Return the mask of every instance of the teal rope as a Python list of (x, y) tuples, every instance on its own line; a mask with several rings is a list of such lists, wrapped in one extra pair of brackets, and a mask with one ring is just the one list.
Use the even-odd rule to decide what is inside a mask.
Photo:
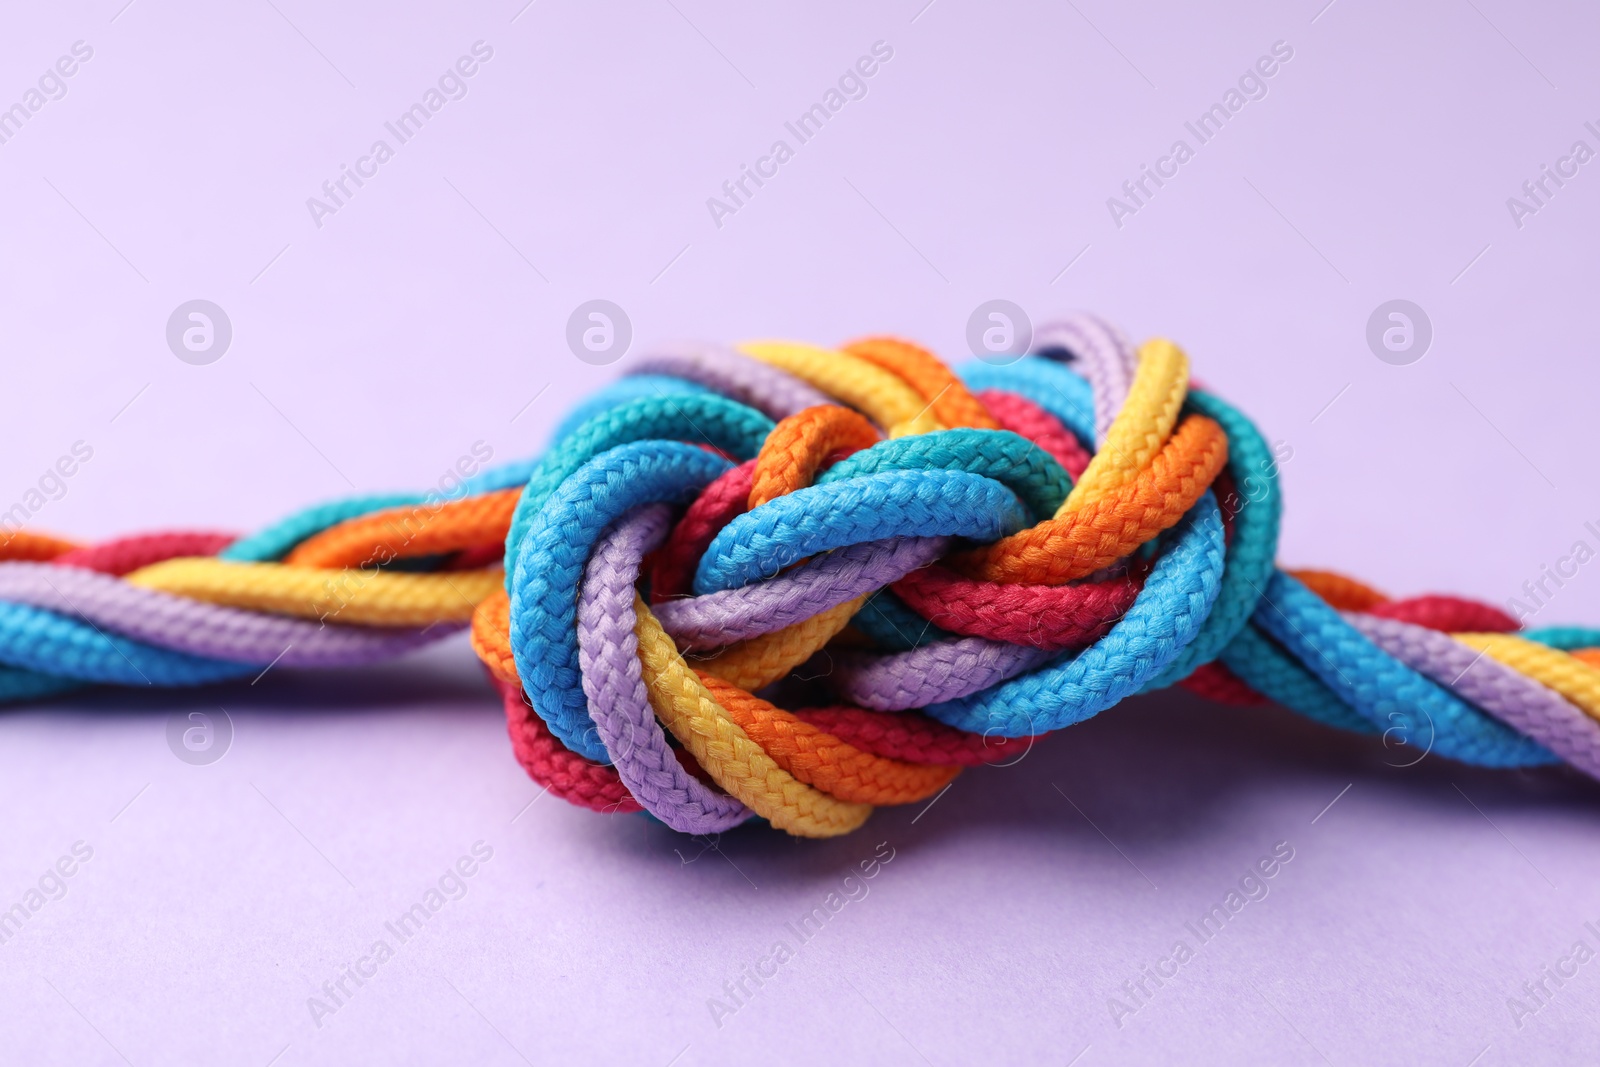
[(1036, 521), (1051, 518), (1072, 488), (1071, 478), (1062, 466), (1040, 447), (1011, 431), (959, 428), (887, 440), (857, 452), (823, 472), (815, 484), (824, 485), (886, 470), (958, 470), (991, 478), (1010, 488), (1032, 512)]
[(561, 484), (594, 458), (616, 446), (648, 440), (689, 441), (705, 443), (742, 460), (754, 457), (776, 423), (751, 407), (718, 396), (689, 394), (677, 396), (654, 396), (632, 400), (595, 415), (548, 452), (534, 470), (518, 502), (508, 534), (505, 565), (509, 592), (514, 586), (518, 550), (534, 516)]
[(1283, 506), (1275, 456), (1253, 423), (1237, 410), (1211, 394), (1192, 389), (1187, 407), (1220, 423), (1229, 441), (1229, 469), (1238, 493), (1245, 493), (1245, 483), (1265, 485), (1264, 496), (1253, 501), (1245, 497), (1233, 517), (1232, 540), (1228, 546), (1221, 590), (1203, 628), (1184, 653), (1145, 686), (1146, 692), (1176, 684), (1202, 664), (1215, 660), (1246, 626), (1273, 572)]

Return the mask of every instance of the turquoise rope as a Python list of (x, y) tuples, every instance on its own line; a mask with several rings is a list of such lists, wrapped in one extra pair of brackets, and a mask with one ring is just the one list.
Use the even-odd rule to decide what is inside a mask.
[(932, 643), (961, 636), (940, 627), (918, 614), (890, 589), (886, 588), (873, 593), (850, 622), (882, 650), (893, 652), (906, 651)]
[(1054, 458), (1034, 443), (1010, 431), (967, 428), (959, 428), (887, 440), (857, 452), (823, 472), (815, 481), (819, 486), (886, 470), (960, 470), (994, 479), (1011, 489), (1040, 521), (1052, 517), (1073, 486), (1069, 475)]
[(1250, 623), (1238, 633), (1223, 652), (1221, 662), (1248, 686), (1268, 699), (1325, 725), (1358, 733), (1375, 734), (1379, 729), (1345, 703), (1318, 678)]
[(1566, 651), (1584, 648), (1600, 647), (1600, 630), (1578, 626), (1556, 626), (1525, 631), (1516, 635), (1554, 649)]
[[(415, 493), (384, 493), (353, 496), (308, 507), (234, 543), (218, 553), (218, 558), (244, 562), (279, 561), (303, 541), (335, 525), (389, 508), (423, 505), (430, 497)], [(683, 379), (659, 375), (639, 375), (612, 383), (575, 406), (556, 427), (551, 446), (559, 443), (595, 416), (642, 397), (714, 395), (705, 387)], [(502, 463), (465, 479), (449, 494), (436, 494), (435, 499), (450, 500), (506, 489), (527, 483), (544, 460), (542, 455)]]
[[(1229, 441), (1228, 468), (1244, 503), (1234, 515), (1231, 541), (1228, 545), (1221, 589), (1203, 628), (1181, 656), (1145, 685), (1146, 692), (1174, 685), (1203, 664), (1215, 660), (1246, 626), (1273, 574), (1282, 512), (1282, 497), (1275, 457), (1264, 438), (1248, 418), (1215, 396), (1195, 389), (1189, 394), (1188, 407), (1219, 422)], [(1265, 494), (1253, 502), (1242, 496), (1247, 479), (1265, 486)]]
[(48, 675), (28, 670), (0, 666), (0, 703), (18, 702), (38, 699), (63, 693), (80, 687), (82, 683), (75, 679)]
[(683, 378), (659, 374), (641, 374), (622, 378), (612, 382), (582, 400), (569, 410), (553, 431), (546, 449), (553, 448), (595, 417), (631, 401), (669, 396), (674, 397), (696, 395), (720, 395), (700, 384)]
[(339, 523), (387, 508), (413, 505), (423, 502), (424, 496), (412, 493), (392, 493), (356, 496), (309, 507), (233, 543), (217, 554), (220, 559), (245, 562), (275, 561), (284, 557), (297, 545), (308, 538)]

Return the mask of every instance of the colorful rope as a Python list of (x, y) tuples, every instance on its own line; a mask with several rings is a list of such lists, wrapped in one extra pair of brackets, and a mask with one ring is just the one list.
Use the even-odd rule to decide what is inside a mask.
[(789, 343), (681, 347), (644, 358), (560, 423), (544, 456), (481, 473), (447, 501), (400, 494), (354, 498), (310, 508), (256, 534), (155, 533), (89, 546), (19, 530), (0, 544), (0, 700), (32, 700), (88, 684), (193, 686), (287, 668), (380, 662), (465, 626), (502, 696), (516, 759), (550, 792), (599, 811), (645, 811), (683, 833), (718, 833), (756, 816), (798, 836), (827, 837), (857, 828), (877, 805), (910, 803), (937, 795), (963, 767), (1016, 761), (1039, 736), (1094, 716), (1132, 694), (1178, 684), (1211, 699), (1246, 704), (1270, 699), (1323, 723), (1469, 764), (1508, 767), (1564, 762), (1600, 778), (1600, 630), (1525, 630), (1493, 606), (1442, 595), (1393, 600), (1351, 578), (1275, 565), (1281, 507), (1276, 454), (1244, 415), (1190, 383), (1186, 356), (1166, 340), (1135, 348), (1115, 329), (1088, 315), (1040, 328), (1035, 353), (1008, 366), (973, 363), (957, 373), (911, 342), (874, 337), (834, 350)]

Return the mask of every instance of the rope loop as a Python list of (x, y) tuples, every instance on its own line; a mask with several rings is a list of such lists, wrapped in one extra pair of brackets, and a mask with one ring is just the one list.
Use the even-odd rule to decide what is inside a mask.
[(1017, 763), (1042, 736), (1096, 715), (1134, 694), (1177, 684), (1211, 700), (1248, 705), (1269, 700), (1392, 749), (1500, 768), (1564, 762), (1600, 778), (1600, 631), (1574, 627), (1529, 631), (1492, 605), (1442, 594), (1398, 599), (1336, 572), (1280, 569), (1276, 561), (1282, 503), (1279, 465), (1287, 456), (1223, 399), (1191, 385), (1186, 353), (1163, 338), (1136, 346), (1103, 320), (1080, 314), (1039, 328), (1035, 352), (1003, 367), (980, 362), (954, 369), (914, 342), (878, 335), (832, 349), (779, 341), (663, 349), (576, 408), (543, 456), (476, 474), (448, 496), (368, 495), (311, 507), (252, 535), (170, 530), (86, 545), (26, 530), (0, 530), (0, 700), (35, 700), (89, 684), (183, 686), (259, 675), (266, 669), (380, 662), (464, 627), (501, 696), (516, 760), (551, 793), (600, 812), (645, 811), (682, 833), (715, 834), (755, 817), (796, 836), (831, 837), (859, 828), (874, 808), (936, 797), (964, 767)]

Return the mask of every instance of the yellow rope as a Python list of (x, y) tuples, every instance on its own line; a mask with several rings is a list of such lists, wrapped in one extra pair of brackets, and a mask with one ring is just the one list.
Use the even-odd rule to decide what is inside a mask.
[(1125, 484), (1149, 466), (1170, 436), (1188, 389), (1188, 361), (1181, 349), (1168, 340), (1153, 340), (1140, 347), (1140, 361), (1126, 401), (1089, 464), (1056, 514), (1060, 519)]
[(698, 668), (741, 688), (752, 692), (776, 681), (807, 660), (842, 630), (867, 599), (865, 594), (777, 631), (730, 645), (714, 656), (695, 663)]
[(1595, 719), (1600, 719), (1600, 670), (1563, 652), (1520, 637), (1497, 633), (1453, 633), (1452, 637), (1462, 643), (1484, 652), (1488, 657), (1543, 684), (1563, 696)]
[(929, 432), (945, 428), (932, 412), (931, 404), (901, 377), (869, 361), (846, 353), (793, 342), (755, 341), (739, 345), (740, 352), (790, 373), (830, 396), (861, 411), (893, 437)]
[(636, 637), (649, 700), (659, 719), (721, 787), (776, 827), (798, 836), (831, 838), (859, 827), (873, 811), (870, 805), (840, 801), (794, 778), (733, 722), (686, 663), (645, 603), (636, 596)]
[(338, 570), (276, 563), (249, 563), (197, 557), (168, 560), (145, 567), (126, 576), (129, 583), (220, 605), (338, 622), (374, 626), (424, 626), (437, 622), (468, 622), (476, 605), (504, 583), (501, 569), (422, 574), (399, 573), (351, 568)]

